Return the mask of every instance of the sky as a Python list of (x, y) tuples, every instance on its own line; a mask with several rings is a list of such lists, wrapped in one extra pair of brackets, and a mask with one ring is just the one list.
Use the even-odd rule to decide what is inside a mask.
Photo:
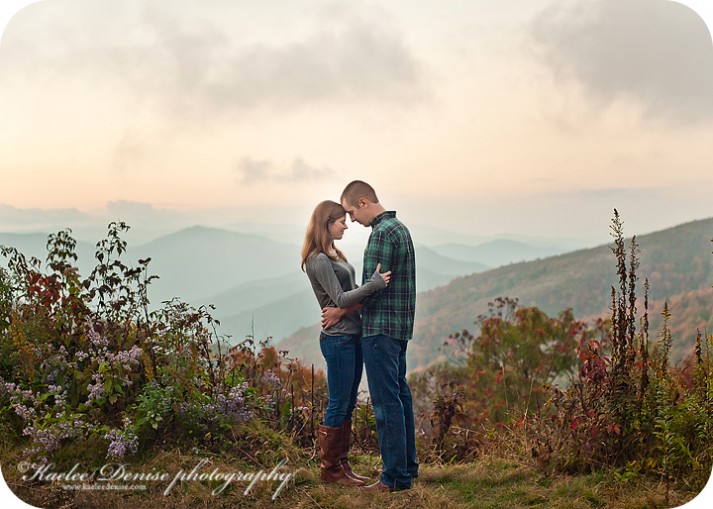
[(689, 7), (667, 0), (455, 0), (451, 1), (211, 0), (45, 0), (27, 6), (11, 18), (0, 41), (0, 231), (16, 230), (38, 214), (70, 222), (74, 216), (152, 212), (157, 221), (178, 214), (187, 221), (218, 224), (253, 222), (305, 225), (314, 206), (323, 199), (338, 199), (345, 184), (356, 178), (372, 183), (386, 208), (397, 210), (403, 220), (471, 235), (513, 234), (607, 242), (613, 207), (620, 211), (629, 234), (642, 234), (713, 215), (713, 45), (705, 21)]

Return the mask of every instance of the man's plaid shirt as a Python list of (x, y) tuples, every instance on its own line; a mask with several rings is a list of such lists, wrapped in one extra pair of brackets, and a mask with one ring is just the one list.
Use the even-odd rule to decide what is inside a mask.
[(397, 219), (395, 211), (385, 211), (374, 218), (371, 223), (372, 231), (364, 253), (363, 270), (363, 284), (367, 282), (376, 269), (377, 264), (381, 262), (381, 272), (392, 271), (390, 282), (386, 288), (369, 297), (363, 302), (362, 317), (362, 336), (385, 335), (400, 340), (407, 340), (413, 338), (413, 333), (416, 293), (415, 252), (409, 230)]

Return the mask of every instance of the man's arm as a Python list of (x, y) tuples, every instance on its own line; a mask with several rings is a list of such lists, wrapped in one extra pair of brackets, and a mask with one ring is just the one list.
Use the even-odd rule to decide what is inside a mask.
[(349, 313), (360, 310), (362, 308), (362, 304), (354, 304), (345, 308), (331, 307), (322, 308), (322, 327), (324, 331), (328, 329), (340, 321), (342, 317)]

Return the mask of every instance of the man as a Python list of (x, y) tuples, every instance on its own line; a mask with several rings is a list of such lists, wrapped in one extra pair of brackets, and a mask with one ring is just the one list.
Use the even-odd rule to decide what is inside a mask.
[[(409, 230), (397, 219), (395, 211), (388, 211), (380, 204), (373, 188), (363, 181), (354, 181), (346, 186), (341, 198), (341, 203), (352, 221), (372, 229), (364, 254), (362, 285), (381, 262), (381, 271), (392, 271), (391, 281), (388, 287), (366, 299), (362, 304), (362, 353), (375, 415), (378, 438), (383, 463), (380, 481), (361, 489), (371, 491), (392, 491), (410, 488), (418, 473), (416, 454), (414, 417), (411, 392), (406, 380), (406, 352), (408, 340), (412, 338), (415, 308), (415, 253)], [(323, 312), (323, 323), (334, 318), (344, 310), (329, 308)]]

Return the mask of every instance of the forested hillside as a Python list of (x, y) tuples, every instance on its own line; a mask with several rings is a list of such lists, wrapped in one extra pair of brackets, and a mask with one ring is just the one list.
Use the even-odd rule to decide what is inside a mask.
[[(454, 279), (449, 284), (418, 294), (414, 338), (409, 351), (410, 369), (422, 368), (439, 359), (441, 345), (451, 334), (467, 329), (474, 333), (476, 317), (486, 312), (488, 303), (500, 296), (516, 298), (525, 306), (536, 306), (551, 315), (571, 307), (579, 320), (587, 320), (606, 315), (610, 306), (611, 286), (616, 284), (615, 258), (609, 245), (598, 247), (533, 261), (509, 265), (488, 271)], [(648, 277), (650, 285), (650, 310), (652, 335), (656, 334), (661, 324), (660, 315), (664, 302), (668, 301), (671, 314), (670, 325), (674, 338), (671, 358), (678, 359), (691, 351), (697, 328), (706, 327), (713, 331), (713, 319), (708, 309), (712, 295), (713, 265), (711, 238), (713, 234), (713, 218), (689, 223), (636, 238), (640, 246), (639, 291), (639, 308), (643, 307), (643, 280)], [(279, 344), (303, 360), (319, 362), (319, 350), (312, 347), (317, 327), (302, 329)]]

